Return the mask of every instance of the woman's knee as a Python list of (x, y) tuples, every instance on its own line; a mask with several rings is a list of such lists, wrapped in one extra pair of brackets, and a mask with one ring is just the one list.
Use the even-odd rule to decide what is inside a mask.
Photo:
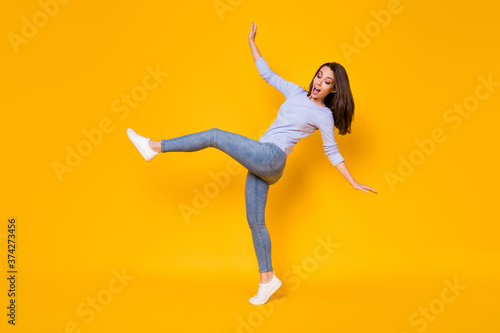
[(214, 133), (220, 133), (224, 131), (218, 128), (212, 128), (207, 131)]
[(206, 131), (209, 134), (210, 146), (213, 147), (219, 148), (218, 144), (218, 140), (219, 134), (223, 131), (218, 128), (212, 128)]

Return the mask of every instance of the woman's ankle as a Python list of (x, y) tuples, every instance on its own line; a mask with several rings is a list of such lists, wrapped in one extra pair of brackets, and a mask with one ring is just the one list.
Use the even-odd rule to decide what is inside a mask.
[(161, 141), (152, 141), (152, 140), (148, 142), (149, 147), (155, 152), (161, 153)]
[(269, 283), (272, 279), (274, 275), (274, 271), (268, 271), (270, 272), (266, 272), (260, 273), (261, 277), (261, 283)]

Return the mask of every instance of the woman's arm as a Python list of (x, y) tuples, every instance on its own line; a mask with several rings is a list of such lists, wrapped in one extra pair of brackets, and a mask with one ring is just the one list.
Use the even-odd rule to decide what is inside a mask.
[(302, 88), (296, 84), (290, 81), (284, 79), (273, 71), (269, 66), (265, 60), (260, 53), (255, 43), (256, 27), (255, 23), (252, 23), (251, 31), (249, 35), (249, 42), (254, 60), (254, 62), (260, 74), (264, 80), (283, 94), (287, 99), (291, 96), (297, 93), (301, 92)]
[(341, 162), (335, 166), (337, 169), (342, 175), (354, 188), (354, 189), (358, 189), (363, 191), (367, 193), (368, 191), (369, 190), (375, 192), (373, 193), (377, 193), (377, 191), (366, 185), (362, 184), (359, 183), (355, 181), (347, 168), (344, 161)]
[(254, 61), (262, 57), (255, 43), (256, 29), (256, 24), (253, 22), (252, 21), (251, 30), (249, 36), (249, 42), (252, 54)]

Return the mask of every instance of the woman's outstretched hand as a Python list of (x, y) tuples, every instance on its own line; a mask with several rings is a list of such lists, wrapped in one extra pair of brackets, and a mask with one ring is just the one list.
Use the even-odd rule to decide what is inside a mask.
[(377, 191), (366, 185), (359, 183), (354, 180), (347, 167), (344, 161), (341, 162), (335, 165), (337, 169), (342, 175), (354, 188), (355, 189), (361, 190), (367, 193), (368, 191), (369, 190), (375, 192), (373, 193), (377, 193)]
[(353, 185), (354, 189), (362, 190), (363, 192), (368, 193), (368, 189), (369, 190), (377, 194), (377, 191), (376, 191), (370, 187), (366, 185), (356, 182)]
[(249, 43), (255, 43), (256, 30), (257, 28), (255, 23), (253, 22), (252, 21), (251, 29), (249, 35)]

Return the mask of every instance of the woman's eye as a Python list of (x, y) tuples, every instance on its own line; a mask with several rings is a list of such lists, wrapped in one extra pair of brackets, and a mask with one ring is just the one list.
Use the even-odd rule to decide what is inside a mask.
[(327, 85), (328, 83), (328, 85), (332, 83), (330, 82), (326, 82)]

